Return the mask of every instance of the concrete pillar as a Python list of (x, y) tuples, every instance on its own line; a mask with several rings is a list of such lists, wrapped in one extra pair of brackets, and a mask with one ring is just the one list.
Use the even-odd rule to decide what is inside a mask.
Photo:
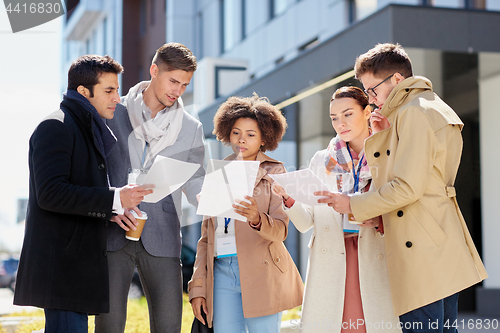
[(497, 259), (500, 252), (500, 243), (498, 239), (500, 232), (500, 225), (499, 221), (500, 213), (500, 194), (498, 186), (500, 182), (500, 174), (497, 167), (500, 163), (500, 157), (497, 153), (500, 140), (500, 132), (498, 128), (500, 117), (498, 98), (500, 83), (500, 53), (479, 53), (479, 107), (480, 129), (481, 198), (482, 208), (482, 238), (483, 258), (489, 277), (483, 284), (483, 288), (478, 289), (477, 296), (478, 314), (485, 315), (500, 316), (500, 260)]

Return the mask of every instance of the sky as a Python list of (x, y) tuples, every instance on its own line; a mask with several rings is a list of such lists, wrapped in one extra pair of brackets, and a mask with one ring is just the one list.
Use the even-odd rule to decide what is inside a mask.
[(28, 142), (31, 134), (39, 122), (47, 115), (58, 109), (61, 98), (60, 76), (61, 38), (62, 17), (22, 32), (12, 33), (9, 21), (3, 2), (0, 3), (0, 157), (1, 190), (0, 195), (0, 227), (12, 225), (17, 221), (17, 199), (28, 197)]

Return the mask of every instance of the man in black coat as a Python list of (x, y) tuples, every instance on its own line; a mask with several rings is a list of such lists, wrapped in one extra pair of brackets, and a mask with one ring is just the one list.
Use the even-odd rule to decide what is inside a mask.
[(25, 236), (18, 271), (14, 304), (44, 307), (46, 319), (46, 333), (88, 333), (87, 315), (109, 312), (109, 287), (106, 245), (108, 223), (117, 214), (123, 214), (123, 208), (132, 208), (139, 204), (152, 190), (130, 185), (119, 188), (109, 187), (106, 157), (117, 140), (102, 119), (113, 119), (115, 107), (120, 101), (118, 93), (118, 76), (123, 70), (121, 65), (108, 56), (103, 57), (86, 55), (79, 58), (71, 65), (68, 74), (68, 89), (58, 110), (43, 120), (34, 131), (30, 139), (29, 153), (30, 187)]

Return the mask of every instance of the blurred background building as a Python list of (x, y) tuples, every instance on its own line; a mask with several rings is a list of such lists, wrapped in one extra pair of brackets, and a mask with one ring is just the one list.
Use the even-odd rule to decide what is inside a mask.
[[(125, 95), (130, 87), (143, 80), (148, 80), (151, 60), (157, 48), (166, 42), (180, 42), (190, 48), (197, 57), (199, 66), (192, 82), (183, 96), (185, 104), (195, 104), (207, 138), (207, 154), (212, 158), (222, 158), (230, 152), (213, 139), (213, 118), (218, 107), (230, 95), (250, 96), (254, 91), (261, 96), (267, 96), (273, 104), (281, 103), (289, 125), (284, 141), (272, 156), (285, 162), (288, 170), (306, 167), (315, 151), (325, 148), (335, 134), (328, 118), (329, 100), (334, 90), (341, 85), (359, 85), (350, 72), (357, 56), (379, 43), (387, 42), (400, 43), (408, 52), (413, 62), (414, 73), (431, 79), (434, 89), (458, 114), (465, 124), (463, 132), (464, 152), (456, 184), (459, 204), (490, 276), (485, 282), (461, 293), (460, 310), (486, 315), (500, 316), (500, 243), (497, 239), (500, 234), (499, 175), (495, 170), (500, 161), (496, 144), (500, 139), (497, 95), (500, 84), (500, 0), (105, 0), (68, 0), (68, 8), (75, 6), (67, 15), (63, 30), (61, 77), (61, 92), (66, 89), (66, 74), (71, 62), (83, 53), (108, 54), (123, 64), (125, 71), (120, 78), (121, 94)], [(290, 223), (290, 232), (286, 244), (304, 277), (307, 267), (309, 233), (299, 234)], [(201, 217), (195, 215), (194, 209), (185, 204), (183, 223), (188, 226), (183, 228), (184, 244), (195, 249), (199, 233)]]

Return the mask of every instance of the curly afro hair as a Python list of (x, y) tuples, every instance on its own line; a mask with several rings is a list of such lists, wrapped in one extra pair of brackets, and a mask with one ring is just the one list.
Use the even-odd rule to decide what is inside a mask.
[(265, 97), (259, 97), (255, 92), (252, 97), (231, 97), (224, 103), (220, 107), (216, 113), (214, 119), (214, 127), (213, 134), (216, 135), (217, 139), (227, 145), (230, 143), (230, 134), (235, 122), (240, 118), (248, 118), (253, 119), (257, 122), (264, 144), (261, 149), (262, 152), (275, 150), (282, 139), (285, 133), (287, 126), (286, 120), (279, 109), (269, 103), (269, 100)]

